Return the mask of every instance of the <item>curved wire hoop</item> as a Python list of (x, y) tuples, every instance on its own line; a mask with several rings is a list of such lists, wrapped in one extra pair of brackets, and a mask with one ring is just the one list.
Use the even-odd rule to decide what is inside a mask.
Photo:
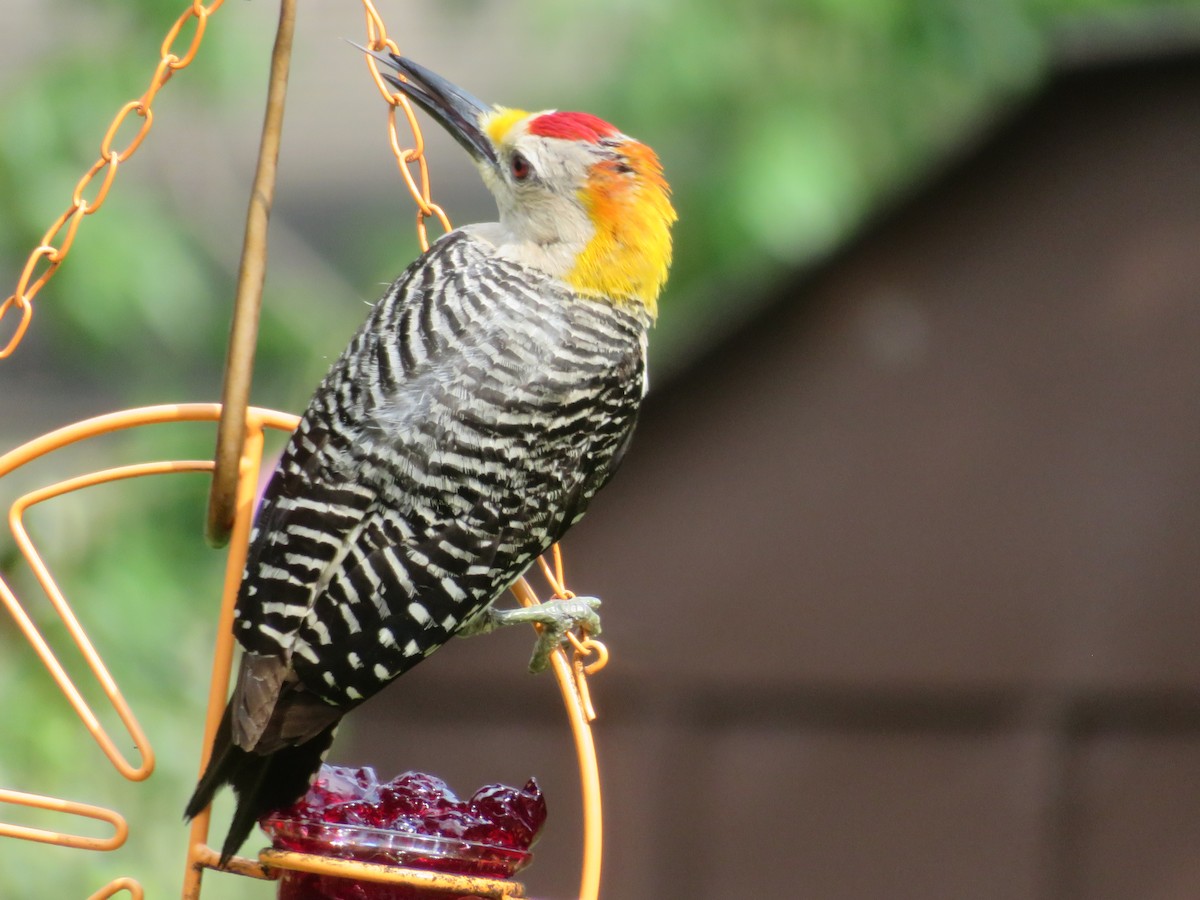
[[(212, 471), (212, 460), (174, 460), (134, 464), (84, 474), (28, 492), (11, 504), (8, 521), (18, 548), (127, 733), (114, 741), (10, 586), (0, 576), (0, 600), (77, 715), (119, 774), (132, 782), (146, 779), (155, 767), (153, 747), (24, 527), (24, 512), (38, 503), (95, 485), (150, 475)], [(202, 770), (227, 698), (234, 651), (233, 610), (244, 567), (266, 428), (292, 432), (299, 419), (294, 415), (252, 407), (246, 413), (246, 439), (239, 465), (234, 526), (227, 554), (202, 749)], [(578, 643), (573, 661), (559, 648), (551, 658), (572, 728), (580, 767), (584, 814), (584, 854), (580, 897), (593, 900), (599, 892), (602, 826), (598, 766), (590, 726), (592, 718), (585, 677), (602, 663), (606, 651), (596, 641)], [(257, 860), (237, 856), (226, 868), (231, 872), (259, 878), (276, 878), (282, 868), (367, 880), (435, 887), (492, 898), (524, 898), (523, 887), (517, 882), (440, 875), (432, 880), (428, 873), (266, 849)], [(110, 851), (123, 846), (129, 831), (128, 821), (117, 811), (73, 801), (0, 788), (0, 803), (61, 812), (72, 821), (67, 832), (0, 823), (0, 836), (87, 850)], [(153, 424), (218, 421), (222, 407), (217, 403), (145, 407), (96, 417), (56, 430), (0, 456), (0, 478), (47, 454), (100, 435)], [(192, 822), (183, 887), (183, 900), (199, 899), (203, 869), (217, 867), (218, 853), (207, 845), (209, 814), (207, 809)], [(90, 896), (89, 900), (101, 900), (126, 890), (134, 900), (143, 898), (142, 886), (132, 877), (119, 877)], [(113, 828), (109, 837), (91, 838), (72, 833), (82, 819), (105, 821)], [(512, 590), (523, 605), (539, 602), (531, 586), (522, 578)], [(560, 560), (556, 575), (549, 575), (555, 593), (564, 594)], [(133, 744), (139, 760), (130, 760), (120, 751), (127, 738)], [(590, 653), (600, 658), (587, 663)]]

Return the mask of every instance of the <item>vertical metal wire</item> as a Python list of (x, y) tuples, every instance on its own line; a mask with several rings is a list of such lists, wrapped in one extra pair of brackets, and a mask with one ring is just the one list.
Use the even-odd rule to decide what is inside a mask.
[[(218, 623), (200, 764), (202, 775), (226, 703), (234, 652), (233, 613), (245, 563), (253, 514), (253, 508), (262, 454), (264, 424), (280, 425), (290, 432), (298, 423), (298, 417), (251, 409), (243, 418), (248, 425), (235, 473), (237, 477), (233, 524), (226, 562), (224, 585)], [(217, 855), (206, 845), (212, 808), (203, 811), (193, 819), (190, 829), (188, 856), (182, 893), (183, 900), (199, 898), (203, 869), (215, 865)], [(262, 868), (249, 860), (239, 859), (235, 868), (242, 874), (264, 876)]]
[(296, 0), (281, 0), (279, 21), (272, 55), (265, 114), (256, 172), (249, 203), (228, 348), (222, 397), (222, 413), (218, 428), (214, 470), (207, 513), (206, 538), (213, 547), (222, 547), (228, 542), (232, 528), (237, 487), (237, 468), (246, 431), (245, 414), (248, 407), (267, 257), (268, 225), (274, 194), (288, 76), (295, 26)]

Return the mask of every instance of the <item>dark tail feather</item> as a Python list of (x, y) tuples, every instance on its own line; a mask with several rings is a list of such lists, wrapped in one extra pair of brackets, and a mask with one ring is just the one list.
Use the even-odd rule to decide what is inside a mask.
[(305, 793), (333, 740), (336, 722), (311, 739), (297, 746), (288, 746), (267, 755), (259, 755), (234, 746), (231, 739), (231, 712), (227, 708), (215, 738), (212, 757), (185, 810), (185, 817), (190, 819), (209, 806), (218, 789), (225, 784), (230, 784), (239, 799), (221, 852), (220, 864), (224, 865), (246, 841), (258, 820), (269, 812), (289, 805)]
[(185, 819), (190, 820), (210, 805), (218, 788), (229, 781), (227, 773), (230, 766), (230, 757), (234, 749), (231, 739), (231, 710), (227, 705), (214, 740), (212, 752), (205, 771), (199, 781), (185, 809)]

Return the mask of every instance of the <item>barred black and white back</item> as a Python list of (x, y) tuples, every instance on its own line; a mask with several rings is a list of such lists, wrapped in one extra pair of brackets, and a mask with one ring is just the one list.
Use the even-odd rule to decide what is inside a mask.
[[(540, 271), (504, 259), (482, 238), (462, 229), (442, 238), (392, 285), (318, 388), (269, 483), (258, 514), (236, 612), (235, 634), (246, 653), (225, 723), (226, 763), (215, 755), (188, 809), (203, 809), (220, 783), (232, 783), (242, 800), (270, 785), (263, 802), (304, 790), (284, 769), (315, 768), (311, 756), (325, 753), (339, 717), (434, 651), (503, 591), (579, 518), (620, 461), (634, 427), (645, 379), (646, 318), (607, 299), (583, 296)], [(226, 846), (241, 844), (262, 802), (231, 830)], [(306, 757), (289, 764), (285, 751), (302, 743)]]
[(632, 431), (643, 386), (645, 325), (610, 303), (583, 298), (538, 272), (505, 261), (476, 239), (458, 231), (442, 240), (393, 285), (319, 387), (267, 490), (256, 523), (234, 631), (247, 651), (289, 657), (305, 689), (342, 708), (353, 705), (447, 641), (462, 624), (511, 584), (531, 562), (574, 523), (612, 472)]

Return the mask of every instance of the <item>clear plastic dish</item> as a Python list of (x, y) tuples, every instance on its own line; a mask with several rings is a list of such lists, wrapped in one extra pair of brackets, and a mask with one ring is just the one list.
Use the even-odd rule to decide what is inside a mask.
[(401, 866), (439, 872), (495, 878), (508, 878), (530, 863), (532, 852), (445, 836), (437, 836), (365, 826), (327, 823), (320, 821), (268, 817), (261, 825), (272, 839), (274, 848), (338, 858)]

